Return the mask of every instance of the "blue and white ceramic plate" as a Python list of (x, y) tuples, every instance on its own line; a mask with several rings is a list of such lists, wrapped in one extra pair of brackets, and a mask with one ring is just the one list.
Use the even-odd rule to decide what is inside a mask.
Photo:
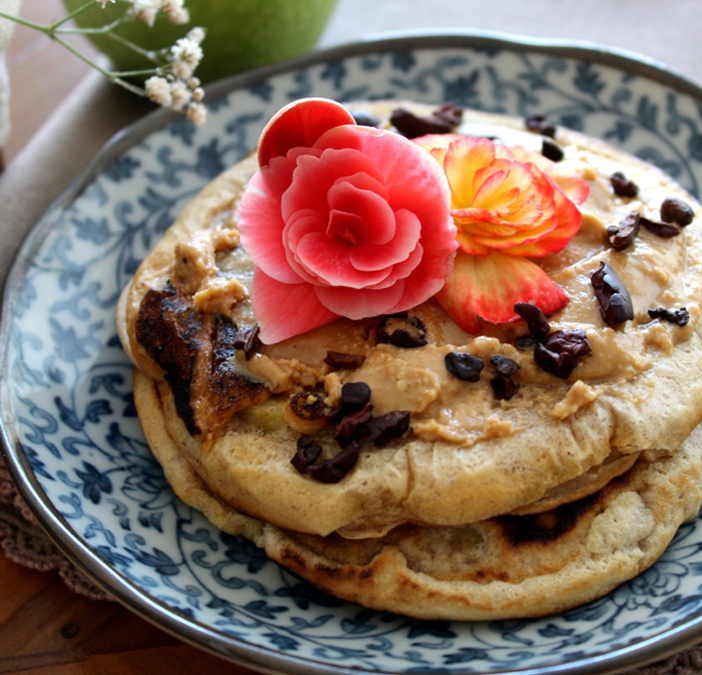
[(662, 167), (695, 195), (702, 185), (702, 89), (650, 62), (592, 47), (516, 40), (492, 35), (452, 34), (393, 38), (341, 47), (219, 83), (209, 93), (210, 118), (201, 129), (169, 113), (157, 113), (130, 129), (106, 148), (73, 188), (39, 222), (20, 253), (6, 292), (2, 329), (2, 423), (8, 463), (28, 502), (61, 548), (94, 579), (127, 606), (181, 638), (233, 660), (268, 672), (338, 675), (357, 669), (373, 673), (592, 673), (632, 667), (655, 660), (702, 639), (702, 522), (686, 524), (656, 566), (601, 600), (571, 612), (543, 619), (481, 623), (423, 622), (372, 611), (325, 596), (270, 561), (248, 541), (223, 534), (174, 497), (143, 439), (132, 399), (131, 366), (118, 342), (113, 315), (118, 295), (140, 261), (187, 201), (213, 177), (251, 151), (266, 120), (287, 101), (309, 95), (348, 99), (392, 97), (444, 102), (524, 116), (542, 112), (555, 122), (600, 137)]

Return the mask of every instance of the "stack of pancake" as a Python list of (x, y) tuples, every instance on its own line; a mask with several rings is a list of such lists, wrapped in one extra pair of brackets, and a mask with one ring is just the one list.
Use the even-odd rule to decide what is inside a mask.
[[(433, 299), (399, 316), (337, 321), (271, 346), (259, 343), (250, 298), (253, 265), (239, 241), (237, 205), (258, 164), (253, 154), (218, 177), (189, 204), (143, 263), (122, 296), (116, 316), (120, 337), (135, 366), (135, 399), (146, 438), (177, 495), (224, 531), (248, 537), (284, 566), (330, 593), (366, 606), (427, 619), (475, 620), (539, 616), (562, 611), (600, 597), (656, 562), (683, 521), (695, 516), (702, 500), (702, 399), (700, 309), (702, 294), (702, 208), (662, 172), (601, 142), (575, 132), (465, 109), (451, 124), (451, 133), (488, 136), (498, 142), (538, 149), (557, 146), (560, 172), (577, 174), (591, 185), (579, 232), (564, 249), (537, 262), (570, 296), (566, 307), (548, 318), (542, 335), (530, 320), (487, 326), (476, 336), (464, 332)], [(547, 372), (534, 360), (536, 345), (558, 331), (585, 333), (590, 347), (569, 374)], [(404, 117), (434, 121), (437, 108), (408, 102), (387, 101), (353, 105), (360, 121), (390, 128)], [(632, 318), (612, 323), (593, 289), (592, 274), (616, 271), (617, 282), (629, 290)], [(340, 456), (343, 420), (355, 414), (360, 421), (351, 430), (359, 451), (352, 461)], [(470, 380), (446, 364), (468, 353), (485, 366)], [(510, 382), (509, 396), (493, 380)]]

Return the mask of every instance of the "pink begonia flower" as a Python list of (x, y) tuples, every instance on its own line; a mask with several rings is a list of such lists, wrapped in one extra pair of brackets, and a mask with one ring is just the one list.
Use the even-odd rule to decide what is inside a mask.
[(444, 134), (419, 137), (414, 141), (429, 151), (444, 169), (451, 189), (451, 214), (458, 229), (457, 239), (459, 246), (452, 272), (436, 298), (449, 315), (466, 331), (476, 333), (482, 329), (481, 321), (500, 323), (519, 320), (513, 306), (519, 302), (533, 302), (548, 315), (565, 306), (569, 297), (530, 257), (543, 257), (561, 250), (579, 230), (582, 215), (576, 205), (588, 198), (589, 186), (580, 176), (563, 173), (557, 164), (539, 154), (520, 147), (509, 147), (481, 138)]
[(456, 228), (449, 213), (450, 194), (445, 173), (427, 151), (398, 134), (345, 122), (338, 103), (309, 98), (286, 108), (265, 128), (259, 148), (260, 167), (242, 196), (239, 208), (239, 227), (243, 246), (255, 265), (252, 293), (253, 311), (260, 325), (262, 342), (271, 344), (308, 331), (342, 316), (355, 320), (408, 310), (432, 297), (442, 287), (450, 271), (457, 244)]

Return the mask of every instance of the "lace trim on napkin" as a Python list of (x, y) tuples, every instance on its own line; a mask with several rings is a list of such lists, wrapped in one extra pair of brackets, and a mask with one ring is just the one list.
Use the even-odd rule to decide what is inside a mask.
[(50, 540), (38, 524), (32, 513), (18, 492), (0, 455), (0, 547), (7, 558), (24, 566), (40, 571), (56, 571), (69, 588), (75, 592), (94, 600), (113, 600), (107, 594), (72, 564)]

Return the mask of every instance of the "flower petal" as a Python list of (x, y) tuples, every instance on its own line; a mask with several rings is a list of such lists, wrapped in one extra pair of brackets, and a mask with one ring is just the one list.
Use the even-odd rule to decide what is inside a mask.
[(296, 273), (288, 264), (285, 247), (282, 238), (282, 234), (286, 226), (281, 214), (281, 195), (291, 180), (296, 162), (282, 158), (277, 158), (268, 167), (255, 173), (241, 198), (238, 211), (239, 221), (238, 225), (241, 236), (242, 245), (252, 259), (269, 275), (284, 283), (294, 283), (299, 280)]
[(522, 258), (508, 256), (493, 250), (486, 256), (468, 256), (459, 251), (456, 256), (453, 270), (442, 289), (436, 295), (438, 302), (457, 324), (471, 334), (481, 331), (481, 319), (491, 323), (512, 322), (520, 317), (514, 312), (514, 305), (519, 302), (533, 302), (548, 315), (567, 305), (568, 298), (564, 291), (536, 264)]
[(332, 100), (317, 98), (307, 98), (295, 101), (282, 108), (272, 117), (264, 128), (259, 141), (258, 152), (259, 166), (263, 167), (268, 165), (272, 158), (286, 155), (289, 150), (296, 147), (310, 148), (323, 133), (336, 126), (355, 123), (353, 116), (344, 106)]
[(395, 230), (395, 235), (392, 240), (379, 245), (372, 241), (362, 242), (350, 250), (349, 257), (352, 264), (359, 270), (364, 270), (368, 271), (377, 270), (402, 263), (407, 260), (412, 252), (416, 249), (421, 233), (421, 223), (414, 213), (404, 209), (393, 214), (393, 220), (396, 225)]
[(330, 311), (353, 320), (358, 320), (369, 317), (400, 311), (395, 309), (404, 292), (405, 280), (401, 280), (387, 288), (378, 290), (364, 289), (358, 290), (340, 287), (316, 286), (314, 288), (320, 302)]
[[(257, 268), (254, 273), (252, 293), (254, 313), (261, 329), (260, 338), (266, 344), (272, 344), (303, 333), (340, 318), (321, 304), (314, 292), (314, 287), (306, 283), (292, 284), (283, 284), (265, 274), (261, 269)], [(285, 301), (281, 302), (282, 297)]]

